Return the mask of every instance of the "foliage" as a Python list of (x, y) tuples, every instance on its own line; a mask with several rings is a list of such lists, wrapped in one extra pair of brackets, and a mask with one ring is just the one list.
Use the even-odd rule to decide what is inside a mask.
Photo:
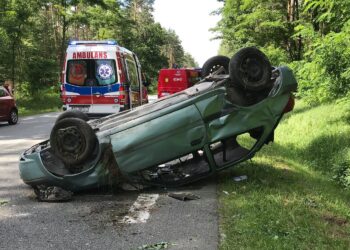
[(30, 94), (31, 90), (31, 84), (27, 82), (22, 82), (17, 88), (15, 93), (17, 106), (19, 110), (19, 116), (30, 115), (41, 113), (57, 111), (61, 110), (62, 104), (59, 98), (59, 90), (58, 86), (46, 87), (40, 89), (36, 92), (34, 94)]
[[(221, 218), (220, 225), (223, 237), (220, 249), (232, 249), (233, 245), (238, 249), (347, 249), (350, 243), (349, 239), (350, 219), (349, 208), (350, 196), (348, 190), (342, 190), (341, 185), (350, 189), (350, 102), (346, 99), (340, 99), (337, 103), (321, 105), (314, 107), (298, 102), (295, 110), (284, 118), (276, 130), (275, 142), (266, 146), (249, 162), (242, 163), (235, 169), (223, 172), (219, 180)], [(248, 180), (244, 182), (233, 182), (233, 176), (248, 175)]]
[(299, 83), (299, 96), (304, 98), (308, 103), (319, 103), (329, 101), (346, 96), (349, 92), (350, 62), (349, 50), (350, 46), (350, 2), (334, 0), (280, 0), (276, 1), (270, 0), (265, 1), (239, 0), (226, 0), (221, 12), (222, 18), (216, 29), (223, 39), (220, 52), (230, 56), (239, 48), (252, 45), (261, 48), (269, 57), (274, 65), (288, 64), (295, 70)]
[[(134, 51), (138, 56), (144, 71), (149, 78), (156, 79), (159, 69), (167, 66), (171, 55), (177, 64), (182, 64), (184, 57), (184, 51), (180, 41), (174, 31), (165, 30), (160, 24), (155, 22), (152, 13), (154, 0), (125, 0), (121, 1), (107, 0), (47, 0), (43, 1), (31, 0), (3, 0), (0, 4), (0, 80), (8, 79), (14, 81), (18, 90), (21, 84), (32, 95), (39, 93), (42, 88), (47, 89), (59, 81), (60, 71), (64, 58), (64, 54), (68, 41), (73, 39), (84, 40), (92, 40), (115, 39), (122, 46)], [(172, 54), (163, 53), (166, 49), (171, 50)]]
[(196, 62), (194, 58), (189, 53), (185, 53), (184, 56), (183, 60), (182, 64), (183, 62), (183, 67), (188, 68), (195, 67), (199, 67), (198, 62)]

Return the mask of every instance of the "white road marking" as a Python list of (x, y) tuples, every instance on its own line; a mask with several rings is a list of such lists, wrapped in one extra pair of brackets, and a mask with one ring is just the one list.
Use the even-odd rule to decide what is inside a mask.
[(122, 218), (120, 222), (125, 224), (146, 223), (150, 216), (150, 212), (151, 208), (155, 205), (156, 202), (159, 197), (159, 194), (140, 194), (136, 200), (130, 208), (128, 214)]

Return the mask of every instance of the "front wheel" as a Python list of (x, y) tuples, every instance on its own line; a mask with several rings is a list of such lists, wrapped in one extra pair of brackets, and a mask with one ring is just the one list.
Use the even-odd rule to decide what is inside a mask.
[(16, 109), (12, 109), (9, 115), (9, 118), (8, 122), (10, 125), (14, 125), (17, 124), (18, 120), (18, 111)]
[(219, 56), (215, 56), (208, 59), (203, 65), (201, 73), (202, 78), (203, 78), (211, 74), (216, 71), (221, 67), (225, 68), (222, 74), (228, 74), (229, 72), (228, 67), (229, 69), (229, 65), (230, 59), (228, 58), (229, 57), (217, 55)]
[(248, 47), (240, 50), (231, 58), (229, 65), (229, 71), (230, 77), (233, 83), (239, 85), (247, 90), (254, 91), (260, 91), (269, 87), (271, 84), (272, 67), (268, 59), (265, 54), (258, 49), (254, 47)]
[(89, 120), (89, 117), (84, 113), (80, 111), (76, 110), (68, 110), (70, 111), (66, 111), (59, 115), (55, 123), (57, 123), (61, 120), (68, 118), (78, 118), (82, 120), (87, 121)]
[(57, 122), (54, 126), (51, 132), (50, 137), (50, 144), (53, 151), (56, 156), (57, 156), (68, 166), (81, 164), (89, 158), (92, 154), (96, 145), (96, 136), (91, 126), (84, 121), (78, 118), (66, 118)]

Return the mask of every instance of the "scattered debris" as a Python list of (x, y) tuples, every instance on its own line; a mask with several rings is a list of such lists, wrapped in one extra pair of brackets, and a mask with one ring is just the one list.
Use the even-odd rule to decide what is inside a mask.
[(184, 201), (191, 200), (195, 200), (200, 199), (200, 196), (198, 196), (188, 192), (181, 192), (179, 193), (169, 193), (168, 196), (178, 200)]
[(44, 185), (39, 185), (35, 187), (34, 186), (34, 191), (39, 201), (51, 202), (55, 202), (68, 201), (72, 200), (73, 192), (65, 190), (62, 188), (55, 186), (50, 186), (48, 187)]
[(232, 179), (236, 182), (238, 182), (243, 181), (248, 179), (249, 178), (245, 175), (241, 175), (243, 176), (237, 176)]
[(145, 186), (141, 184), (135, 183), (131, 183), (123, 182), (120, 184), (120, 188), (125, 191), (138, 191), (142, 190), (147, 186)]
[(309, 207), (313, 208), (317, 208), (318, 206), (317, 202), (314, 200), (310, 198), (306, 197), (304, 200), (304, 204)]
[(161, 242), (159, 243), (144, 245), (140, 247), (138, 247), (138, 249), (143, 250), (157, 250), (166, 249), (169, 247), (167, 246), (173, 245), (166, 242)]
[(226, 240), (227, 236), (225, 233), (220, 233), (220, 241), (223, 242)]
[(1, 206), (5, 205), (9, 203), (9, 201), (5, 200), (0, 200), (0, 206)]

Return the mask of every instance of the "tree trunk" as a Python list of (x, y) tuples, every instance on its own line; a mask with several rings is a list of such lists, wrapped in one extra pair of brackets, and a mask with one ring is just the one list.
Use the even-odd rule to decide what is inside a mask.
[(15, 68), (16, 58), (15, 53), (16, 45), (14, 40), (12, 43), (12, 56), (11, 54), (12, 58), (11, 73), (11, 78), (13, 85), (14, 88), (15, 86), (14, 87), (15, 83)]
[[(292, 60), (301, 60), (302, 54), (301, 56), (302, 50), (302, 38), (299, 34), (297, 40), (290, 39), (288, 43), (288, 46), (290, 54)], [(288, 0), (288, 4), (287, 8), (288, 10), (287, 19), (290, 24), (291, 22), (292, 27), (294, 27), (294, 22), (299, 20), (299, 0)]]
[[(67, 27), (67, 23), (65, 13), (64, 14), (62, 17), (62, 36), (60, 52), (60, 66), (61, 68), (64, 62), (65, 50), (66, 33)], [(64, 0), (62, 0), (61, 3), (64, 8), (65, 12), (66, 10), (66, 1)]]

